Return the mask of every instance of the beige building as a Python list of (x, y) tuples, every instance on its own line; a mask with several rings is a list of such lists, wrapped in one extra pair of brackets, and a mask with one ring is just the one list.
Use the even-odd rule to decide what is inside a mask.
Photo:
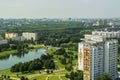
[(33, 33), (26, 32), (22, 33), (22, 36), (27, 40), (33, 40), (31, 39), (36, 40), (37, 40), (37, 33)]
[(9, 39), (8, 40), (12, 38), (18, 37), (18, 33), (11, 33), (7, 32), (6, 34), (5, 32), (5, 39)]

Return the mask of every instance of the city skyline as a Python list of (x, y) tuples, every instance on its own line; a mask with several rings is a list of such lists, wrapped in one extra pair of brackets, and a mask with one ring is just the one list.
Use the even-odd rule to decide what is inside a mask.
[(118, 9), (120, 6), (119, 4), (120, 2), (119, 0), (113, 1), (115, 0), (68, 0), (70, 1), (66, 0), (34, 0), (9, 0), (11, 1), (5, 0), (0, 0), (0, 11), (1, 9), (0, 17), (3, 18), (70, 18), (68, 17), (75, 18), (115, 18), (120, 17), (120, 11)]

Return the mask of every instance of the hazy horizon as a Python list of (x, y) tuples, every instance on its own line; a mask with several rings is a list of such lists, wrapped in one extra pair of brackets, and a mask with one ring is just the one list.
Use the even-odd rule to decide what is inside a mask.
[(0, 18), (70, 18), (68, 17), (75, 18), (116, 18), (120, 17), (120, 10), (117, 9), (120, 7), (120, 0), (8, 0), (0, 0)]

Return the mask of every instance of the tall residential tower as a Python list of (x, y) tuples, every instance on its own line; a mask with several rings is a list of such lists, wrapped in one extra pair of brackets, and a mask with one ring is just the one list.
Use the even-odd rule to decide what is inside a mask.
[(83, 75), (84, 79), (85, 80), (95, 80), (104, 72), (109, 73), (111, 75), (112, 79), (116, 79), (117, 77), (117, 40), (105, 40), (107, 39), (102, 36), (94, 35), (85, 35), (85, 40), (84, 38), (83, 42), (79, 43), (78, 46), (78, 69), (83, 71), (84, 77)]

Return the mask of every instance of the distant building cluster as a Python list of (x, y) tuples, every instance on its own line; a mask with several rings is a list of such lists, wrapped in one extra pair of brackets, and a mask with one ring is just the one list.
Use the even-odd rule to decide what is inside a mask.
[(85, 22), (85, 26), (107, 26), (105, 25), (112, 26), (116, 26), (120, 25), (120, 19), (118, 18), (113, 18), (109, 19), (82, 19), (82, 22)]
[(106, 73), (110, 74), (110, 76), (111, 76), (113, 80), (117, 78), (118, 78), (117, 66), (117, 62), (118, 46), (118, 41), (114, 39), (105, 39), (107, 38), (101, 35), (85, 35), (85, 38), (81, 40), (84, 40), (78, 44), (78, 69), (83, 71), (83, 76), (84, 74), (83, 79), (86, 80), (96, 80), (99, 76), (100, 78), (101, 74), (105, 72)]
[[(81, 22), (85, 25), (83, 26), (92, 26), (90, 27), (95, 26), (107, 26), (105, 25), (112, 26), (119, 26), (120, 24), (120, 18), (108, 18), (104, 19), (100, 18), (47, 18), (33, 19), (24, 19), (26, 18), (22, 19), (6, 19), (0, 18), (0, 26), (3, 27), (18, 26), (22, 26), (24, 24), (25, 25), (26, 24), (30, 24), (34, 22), (35, 23), (45, 21), (50, 21), (57, 22), (68, 21), (72, 22), (70, 21), (75, 22)], [(2, 32), (6, 32), (4, 30), (0, 30), (0, 34)]]
[(32, 40), (37, 40), (37, 33), (32, 33), (26, 32), (22, 33), (22, 36), (18, 36), (18, 33), (7, 33), (9, 32), (5, 33), (5, 37), (8, 41), (9, 39), (13, 40), (17, 40), (21, 41), (26, 40), (31, 40), (34, 39)]
[(11, 40), (23, 41), (26, 40), (33, 40), (33, 41), (37, 40), (37, 33), (33, 33), (27, 32), (22, 33), (22, 36), (18, 36), (18, 33), (8, 32), (6, 32), (5, 35), (5, 39), (2, 38), (0, 34), (0, 46), (2, 44), (6, 44)]
[(93, 30), (92, 35), (96, 35), (103, 36), (107, 38), (120, 38), (120, 31), (94, 31)]

